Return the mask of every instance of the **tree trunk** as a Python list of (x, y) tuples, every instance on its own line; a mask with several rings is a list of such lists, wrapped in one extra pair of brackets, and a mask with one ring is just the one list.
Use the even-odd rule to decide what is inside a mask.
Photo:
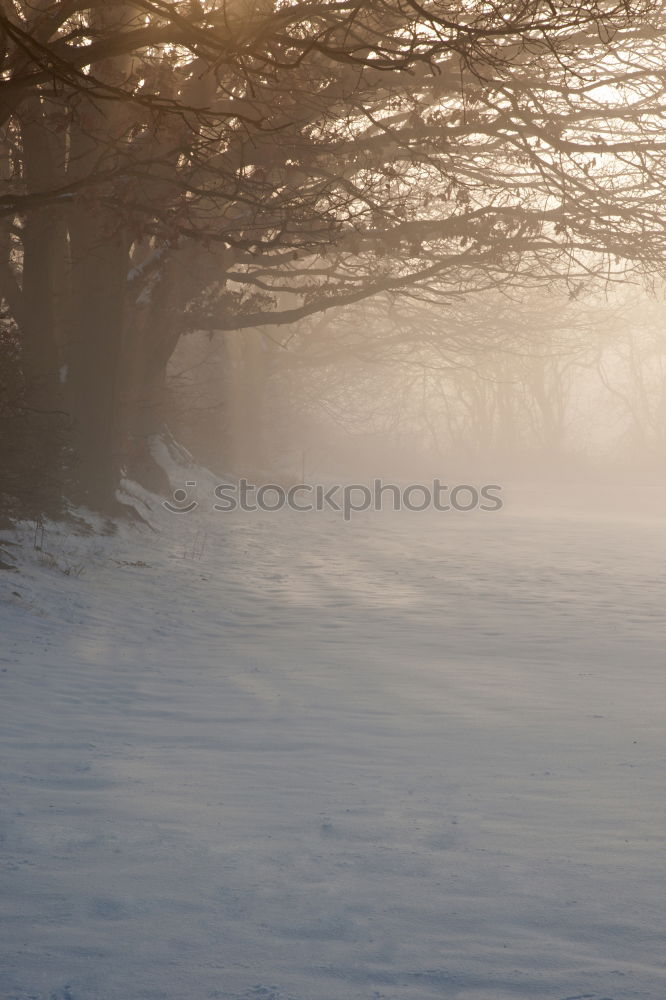
[[(4, 293), (21, 334), (21, 365), (23, 376), (23, 411), (17, 429), (21, 437), (19, 478), (26, 510), (55, 512), (59, 509), (63, 490), (63, 447), (68, 424), (60, 376), (62, 356), (58, 335), (62, 328), (61, 276), (58, 272), (58, 263), (66, 258), (66, 236), (59, 207), (51, 206), (31, 211), (26, 216), (21, 234), (23, 257), (20, 287), (7, 262), (4, 278)], [(64, 149), (48, 125), (48, 105), (36, 96), (24, 102), (18, 117), (24, 156), (24, 175), (27, 193), (39, 192), (57, 185), (64, 172)]]
[(74, 437), (79, 498), (95, 507), (102, 508), (112, 504), (118, 482), (120, 452), (119, 434), (122, 343), (125, 312), (125, 288), (128, 263), (128, 245), (126, 236), (101, 210), (83, 206), (74, 210), (70, 219), (72, 312), (69, 346), (70, 358), (69, 393), (74, 419)]
[[(155, 438), (164, 432), (167, 401), (166, 382), (166, 368), (170, 351), (164, 342), (158, 343), (155, 331), (144, 324), (136, 324), (129, 329), (138, 336), (127, 338), (123, 364), (123, 378), (121, 431), (122, 443), (121, 463), (126, 474), (153, 492), (164, 495), (170, 492), (168, 477), (155, 460), (152, 453), (152, 445)], [(169, 339), (165, 331), (158, 328), (157, 333), (161, 332), (165, 342)]]
[[(69, 210), (70, 258), (70, 332), (68, 346), (70, 365), (68, 388), (74, 420), (75, 470), (78, 498), (98, 509), (114, 508), (120, 468), (120, 406), (122, 354), (126, 311), (126, 288), (131, 240), (127, 231), (125, 218), (104, 200), (119, 193), (111, 183), (107, 186), (95, 188), (95, 195), (80, 194)], [(90, 177), (112, 165), (117, 157), (123, 155), (133, 118), (133, 109), (118, 103), (81, 99), (70, 127), (69, 178)], [(110, 9), (100, 8), (91, 15), (92, 26), (106, 32), (123, 23), (128, 14), (122, 4)], [(130, 63), (126, 56), (101, 62), (96, 70), (98, 77), (113, 85), (129, 73)]]
[(167, 476), (154, 459), (151, 446), (156, 436), (164, 432), (168, 407), (168, 395), (166, 385), (167, 366), (180, 334), (179, 313), (176, 307), (180, 277), (178, 255), (165, 255), (151, 284), (132, 304), (132, 314), (127, 325), (123, 346), (123, 380), (121, 390), (122, 410), (120, 431), (122, 443), (121, 463), (127, 475), (154, 492), (164, 494), (171, 492)]

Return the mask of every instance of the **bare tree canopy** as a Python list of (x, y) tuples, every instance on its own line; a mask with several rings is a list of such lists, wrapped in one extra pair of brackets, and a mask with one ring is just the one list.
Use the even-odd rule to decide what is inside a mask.
[(227, 331), (286, 324), (384, 291), (446, 304), (474, 290), (563, 282), (574, 297), (588, 279), (616, 280), (627, 268), (660, 273), (664, 259), (664, 143), (666, 9), (663, 3), (565, 2), (464, 3), (383, 0), (369, 3), (78, 2), (5, 2), (0, 5), (3, 212), (0, 292), (21, 340), (22, 369), (34, 411), (64, 411), (73, 417), (81, 483), (102, 483), (104, 495), (153, 429), (166, 366), (180, 337), (191, 330)]

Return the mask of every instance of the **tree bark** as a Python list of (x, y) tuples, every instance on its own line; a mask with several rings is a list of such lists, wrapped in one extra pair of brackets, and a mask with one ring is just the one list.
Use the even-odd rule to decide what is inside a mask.
[(118, 483), (119, 449), (119, 395), (121, 372), (122, 338), (125, 315), (125, 283), (128, 255), (127, 237), (101, 209), (78, 207), (70, 218), (72, 313), (69, 347), (70, 358), (69, 393), (74, 419), (74, 436), (76, 459), (76, 478), (80, 498), (95, 507), (103, 508), (112, 503)]

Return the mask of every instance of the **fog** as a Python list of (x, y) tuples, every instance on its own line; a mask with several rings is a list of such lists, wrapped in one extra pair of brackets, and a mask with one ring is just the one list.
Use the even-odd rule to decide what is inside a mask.
[(663, 333), (664, 293), (620, 283), (604, 292), (574, 296), (551, 291), (477, 294), (450, 303), (386, 297), (285, 328), (266, 328), (247, 334), (192, 334), (182, 340), (170, 363), (167, 419), (174, 436), (215, 471), (267, 481), (292, 482), (339, 479), (365, 482), (378, 476), (401, 481), (437, 477), (459, 480), (604, 483), (631, 478), (635, 483), (662, 484), (666, 472), (666, 344)]

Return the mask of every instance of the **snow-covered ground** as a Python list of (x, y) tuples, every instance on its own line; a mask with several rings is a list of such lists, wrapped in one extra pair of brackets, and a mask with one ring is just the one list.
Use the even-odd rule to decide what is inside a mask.
[(665, 780), (666, 776), (666, 546), (661, 493), (647, 507), (630, 493), (605, 512), (584, 496), (545, 505), (517, 487), (500, 513), (358, 514), (348, 526), (335, 514), (244, 514), (152, 512), (156, 530), (124, 526), (116, 536), (77, 537), (51, 525), (39, 539), (28, 526), (20, 573), (1, 572), (0, 752), (2, 903), (0, 996), (22, 1000), (417, 1000), (664, 999), (666, 992)]

